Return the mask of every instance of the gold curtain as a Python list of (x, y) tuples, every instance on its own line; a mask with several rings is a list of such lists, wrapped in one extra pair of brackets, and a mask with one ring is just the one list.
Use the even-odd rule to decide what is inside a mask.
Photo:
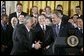
[[(80, 5), (82, 9), (83, 12), (83, 6), (82, 6), (83, 5), (83, 1), (17, 1), (23, 4), (23, 10), (24, 12), (30, 13), (30, 10), (32, 8), (32, 6), (37, 6), (38, 7), (38, 11), (39, 11), (39, 9), (44, 9), (46, 6), (50, 6), (51, 7), (52, 13), (53, 11), (57, 7), (58, 4), (61, 4), (63, 6), (63, 12), (64, 14), (72, 16), (75, 13), (75, 6)], [(69, 10), (71, 10), (69, 11)], [(79, 2), (80, 2), (80, 3)], [(70, 12), (70, 13), (69, 12)]]

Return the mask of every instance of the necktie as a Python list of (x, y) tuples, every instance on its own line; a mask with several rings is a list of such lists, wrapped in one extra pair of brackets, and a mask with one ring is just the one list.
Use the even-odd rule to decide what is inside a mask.
[(18, 13), (17, 17), (21, 16), (20, 15), (20, 13)]
[(59, 31), (59, 25), (56, 25), (56, 31), (58, 37)]
[(45, 35), (45, 28), (43, 24), (43, 31)]
[(29, 31), (29, 38), (31, 38), (31, 31)]
[(80, 29), (81, 33), (83, 33), (83, 29)]
[(43, 26), (43, 30), (45, 30), (44, 25)]

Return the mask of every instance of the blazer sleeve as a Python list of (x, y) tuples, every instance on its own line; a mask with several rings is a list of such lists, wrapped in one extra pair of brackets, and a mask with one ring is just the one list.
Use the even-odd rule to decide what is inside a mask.
[(49, 31), (48, 37), (46, 37), (46, 39), (43, 44), (42, 47), (44, 48), (49, 45), (52, 45), (54, 41), (53, 37), (53, 33), (51, 28)]
[(17, 28), (15, 33), (16, 35), (17, 36), (13, 35), (16, 37), (14, 37), (16, 41), (18, 41), (19, 44), (29, 50), (30, 48), (31, 50), (32, 45), (29, 39), (26, 35), (26, 34), (23, 30), (19, 30)]

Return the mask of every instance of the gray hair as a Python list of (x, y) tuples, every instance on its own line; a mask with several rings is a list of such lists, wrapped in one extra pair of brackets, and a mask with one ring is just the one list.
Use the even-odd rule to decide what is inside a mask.
[(23, 25), (27, 24), (27, 20), (31, 20), (33, 18), (29, 16), (25, 16), (23, 24), (25, 24)]

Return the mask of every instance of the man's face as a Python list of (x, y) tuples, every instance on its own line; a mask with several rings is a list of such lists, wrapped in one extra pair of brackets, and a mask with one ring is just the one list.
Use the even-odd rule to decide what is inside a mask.
[(21, 5), (17, 5), (16, 9), (17, 7), (17, 12), (20, 12), (18, 13), (22, 12), (22, 6)]
[(45, 11), (46, 13), (50, 13), (51, 12), (50, 8), (46, 8)]
[(56, 15), (57, 14), (53, 14), (51, 15), (52, 21), (53, 24), (57, 24), (61, 21), (60, 20)]
[(25, 20), (24, 19), (24, 15), (21, 15), (18, 17), (19, 21)]
[(83, 23), (82, 19), (77, 19), (77, 24), (79, 28), (83, 28)]
[(38, 12), (38, 8), (37, 7), (33, 7), (32, 10), (33, 13), (37, 14)]
[(8, 21), (8, 17), (6, 16), (4, 16), (2, 20), (5, 22), (3, 23), (7, 23)]
[(78, 17), (79, 16), (73, 16), (73, 21), (76, 22)]
[(32, 28), (33, 20), (32, 19), (28, 19), (27, 22), (27, 24), (26, 24), (28, 28), (32, 29), (30, 28)]
[(24, 15), (20, 15), (18, 18), (19, 20), (19, 24), (22, 24), (24, 21)]
[(81, 10), (79, 9), (81, 8), (75, 8), (76, 13), (79, 14)]
[(41, 17), (40, 15), (38, 19), (39, 23), (39, 24), (44, 25), (45, 23), (45, 16), (41, 15)]

